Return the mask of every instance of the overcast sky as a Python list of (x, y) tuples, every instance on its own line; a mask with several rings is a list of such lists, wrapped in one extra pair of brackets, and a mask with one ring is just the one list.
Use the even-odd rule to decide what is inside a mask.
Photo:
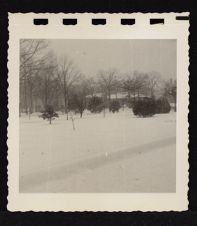
[(164, 79), (171, 78), (176, 78), (176, 40), (131, 40), (64, 40), (61, 39), (57, 40), (50, 40), (50, 45), (52, 49), (58, 58), (65, 55), (73, 60), (80, 71), (88, 77), (93, 76), (97, 74), (99, 70), (107, 70), (115, 68), (120, 72), (124, 73), (136, 70), (140, 72), (146, 72), (157, 71)]

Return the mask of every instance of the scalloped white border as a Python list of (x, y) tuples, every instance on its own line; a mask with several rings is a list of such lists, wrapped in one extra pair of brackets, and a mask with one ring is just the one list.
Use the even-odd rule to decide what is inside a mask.
[[(189, 99), (188, 94), (189, 90), (188, 79), (189, 74), (188, 70), (189, 62), (188, 52), (189, 48), (188, 44), (189, 26), (189, 21), (179, 21), (174, 18), (177, 16), (188, 16), (188, 13), (150, 13), (144, 14), (140, 13), (126, 14), (91, 14), (87, 13), (81, 14), (65, 14), (61, 13), (57, 14), (39, 14), (29, 13), (25, 14), (19, 13), (13, 14), (9, 13), (9, 38), (8, 61), (8, 67), (9, 71), (8, 78), (9, 85), (8, 90), (9, 123), (8, 130), (8, 180), (9, 193), (8, 198), (8, 209), (12, 211), (112, 211), (167, 211), (174, 210), (178, 211), (187, 210), (188, 206), (187, 191), (188, 193), (188, 138), (188, 109)], [(58, 194), (23, 194), (19, 193), (19, 119), (17, 116), (19, 112), (19, 39), (27, 38), (82, 39), (177, 39), (177, 84), (178, 88), (177, 95), (177, 134), (176, 157), (176, 193), (135, 193), (125, 194), (121, 193), (99, 194), (95, 193), (87, 194), (72, 193)], [(49, 18), (49, 24), (45, 26), (37, 26), (33, 25), (33, 18)], [(62, 18), (78, 18), (78, 23), (74, 26), (62, 26)], [(91, 25), (91, 18), (107, 18), (107, 25), (95, 26)], [(136, 18), (136, 24), (131, 26), (124, 26), (120, 24), (120, 18)], [(149, 18), (165, 18), (165, 25), (149, 25)]]

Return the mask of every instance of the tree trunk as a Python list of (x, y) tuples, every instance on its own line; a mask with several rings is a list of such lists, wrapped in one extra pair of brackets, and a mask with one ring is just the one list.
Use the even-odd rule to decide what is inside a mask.
[(24, 78), (24, 96), (25, 108), (25, 112), (27, 116), (28, 114), (28, 110), (27, 97), (27, 86), (26, 88), (27, 84), (27, 83), (26, 79), (27, 81), (26, 75), (25, 73)]
[(49, 118), (49, 122), (51, 125), (51, 118)]
[(68, 120), (68, 100), (67, 95), (65, 95), (64, 100), (65, 108), (65, 112), (67, 120)]
[(64, 74), (63, 87), (64, 100), (65, 108), (65, 112), (67, 120), (68, 120), (68, 91), (66, 79), (65, 75)]
[(66, 100), (66, 109), (67, 119), (68, 121), (68, 97)]
[(44, 96), (45, 94), (44, 99), (44, 101), (45, 109), (48, 104), (48, 86), (47, 81), (47, 77), (45, 74), (45, 92)]
[(103, 111), (103, 116), (104, 118), (106, 114), (105, 107), (106, 109), (106, 104), (107, 94), (105, 95), (104, 93), (103, 102), (104, 106)]
[(63, 81), (63, 91), (64, 97), (65, 111), (66, 117), (68, 121), (68, 89), (67, 84), (66, 77), (64, 74)]
[(33, 99), (32, 94), (33, 96), (32, 91), (32, 86), (30, 83), (29, 87), (30, 93), (30, 101), (29, 114), (32, 114), (33, 103)]

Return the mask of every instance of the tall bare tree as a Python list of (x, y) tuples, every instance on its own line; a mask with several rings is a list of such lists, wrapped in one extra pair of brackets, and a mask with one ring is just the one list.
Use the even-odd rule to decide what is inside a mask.
[(125, 78), (122, 82), (123, 89), (128, 92), (128, 97), (130, 101), (131, 94), (133, 95), (134, 101), (135, 102), (137, 96), (139, 99), (140, 94), (143, 93), (145, 88), (147, 84), (147, 75), (136, 71), (133, 73), (131, 73), (126, 76), (126, 80)]
[(106, 107), (110, 105), (112, 91), (114, 88), (116, 84), (116, 80), (117, 72), (115, 69), (110, 69), (112, 70), (104, 71), (100, 71), (98, 75), (98, 83), (103, 96), (103, 102), (104, 104), (103, 113), (104, 118), (106, 114)]
[(109, 103), (111, 99), (111, 95), (112, 91), (116, 85), (117, 73), (115, 69), (111, 69), (113, 70), (105, 71), (100, 71), (99, 74), (99, 83), (100, 85), (102, 90), (104, 91), (108, 98)]
[(91, 78), (86, 78), (86, 82), (88, 85), (87, 90), (88, 88), (88, 94), (92, 96), (93, 97), (96, 93), (98, 90), (98, 85), (93, 77), (89, 77)]
[(45, 40), (39, 39), (21, 39), (20, 42), (20, 68), (22, 68), (26, 66), (29, 62), (30, 60), (31, 62), (34, 57), (34, 61), (36, 57), (39, 61), (39, 57), (43, 58), (42, 57), (43, 50), (46, 50), (47, 46), (48, 48), (48, 44)]
[(157, 88), (158, 88), (161, 81), (161, 77), (158, 73), (153, 71), (154, 72), (151, 72), (148, 76), (148, 81), (147, 85), (149, 90), (150, 96), (153, 97), (155, 96), (155, 92)]
[(32, 95), (33, 89), (33, 77), (42, 66), (43, 61), (43, 57), (45, 53), (47, 47), (47, 43), (43, 40), (33, 39), (22, 39), (20, 42), (20, 89), (24, 89), (19, 92), (23, 93), (23, 104), (20, 103), (20, 106), (23, 105), (25, 109), (26, 115), (29, 111), (30, 114), (32, 110), (32, 99), (33, 93)]
[(65, 57), (63, 57), (59, 63), (58, 76), (62, 92), (64, 100), (65, 114), (67, 115), (67, 119), (68, 121), (68, 116), (69, 108), (68, 110), (69, 104), (69, 94), (72, 87), (78, 80), (80, 76), (80, 73), (77, 71), (75, 66), (73, 62), (67, 58)]

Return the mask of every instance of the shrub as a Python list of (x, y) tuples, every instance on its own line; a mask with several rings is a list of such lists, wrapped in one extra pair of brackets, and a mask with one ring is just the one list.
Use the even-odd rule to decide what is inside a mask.
[(69, 101), (69, 110), (73, 110), (76, 113), (80, 113), (80, 117), (82, 117), (83, 113), (86, 108), (86, 101), (84, 96), (78, 93), (72, 93), (71, 97)]
[(156, 112), (156, 103), (154, 99), (152, 98), (145, 98), (147, 99), (139, 100), (135, 101), (133, 104), (133, 111), (134, 115), (136, 115), (140, 117), (149, 117), (153, 116)]
[(100, 113), (104, 108), (104, 106), (103, 101), (101, 97), (94, 96), (94, 98), (93, 96), (90, 100), (89, 98), (87, 109), (91, 111), (93, 113)]
[(94, 108), (94, 113), (99, 113), (103, 111), (105, 107), (104, 103), (99, 104), (101, 105), (96, 106), (95, 110)]
[(110, 111), (114, 113), (117, 112), (119, 112), (120, 106), (121, 108), (119, 101), (115, 100), (113, 100), (110, 102), (109, 109)]
[(171, 109), (171, 107), (167, 99), (163, 97), (163, 98), (158, 99), (156, 102), (156, 112), (157, 114), (164, 113), (169, 113)]
[(40, 112), (43, 113), (38, 117), (42, 117), (45, 121), (45, 119), (49, 121), (50, 125), (52, 121), (53, 120), (57, 117), (59, 117), (58, 114), (54, 111), (53, 106), (49, 105), (47, 105), (44, 111)]

